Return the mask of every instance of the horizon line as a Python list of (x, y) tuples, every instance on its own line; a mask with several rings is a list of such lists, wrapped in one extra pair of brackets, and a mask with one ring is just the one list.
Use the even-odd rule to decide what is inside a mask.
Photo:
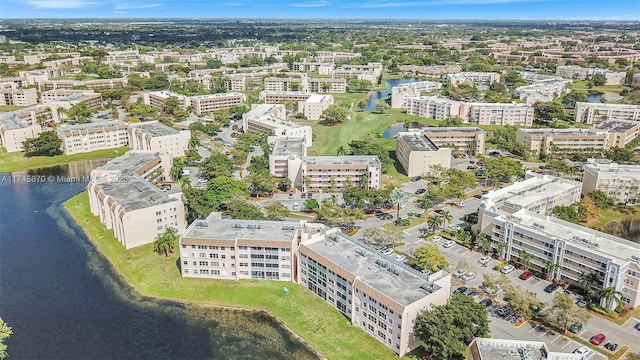
[(14, 18), (10, 17), (0, 18), (0, 23), (9, 20), (106, 20), (128, 20), (135, 19), (158, 20), (218, 20), (222, 19), (235, 20), (319, 20), (336, 22), (341, 21), (355, 20), (359, 21), (368, 20), (381, 20), (412, 21), (530, 21), (537, 22), (546, 21), (591, 22), (631, 22), (640, 23), (639, 19), (590, 19), (586, 18), (582, 19), (533, 19), (511, 18), (414, 18), (403, 18), (399, 17), (393, 18), (351, 18), (347, 17), (343, 18), (327, 17), (328, 18), (318, 17), (195, 17), (191, 16), (177, 17), (165, 17), (161, 16), (151, 17), (135, 17), (35, 17), (31, 18), (19, 17)]

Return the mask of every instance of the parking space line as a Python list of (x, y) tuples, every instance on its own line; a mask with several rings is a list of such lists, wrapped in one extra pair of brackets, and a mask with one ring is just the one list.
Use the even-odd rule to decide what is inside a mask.
[(537, 325), (530, 330), (529, 329), (529, 333), (530, 333), (536, 330), (540, 325)]
[(565, 344), (560, 348), (563, 349), (567, 346), (573, 342), (574, 341), (567, 341), (566, 344)]
[(556, 340), (561, 337), (561, 335), (557, 335), (554, 339), (549, 342), (552, 343)]

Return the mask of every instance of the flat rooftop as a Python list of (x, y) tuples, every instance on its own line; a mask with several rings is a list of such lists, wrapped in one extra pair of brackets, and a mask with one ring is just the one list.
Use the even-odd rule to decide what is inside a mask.
[(19, 129), (26, 128), (32, 125), (31, 122), (24, 119), (19, 116), (21, 114), (36, 110), (43, 108), (48, 108), (45, 106), (37, 106), (33, 106), (21, 109), (0, 114), (0, 125), (6, 130), (15, 130)]
[(361, 245), (355, 242), (347, 235), (337, 232), (320, 239), (301, 243), (305, 246), (353, 274), (361, 281), (399, 303), (405, 306), (409, 305), (442, 288), (428, 281), (427, 277), (412, 269), (401, 265), (387, 257)]
[(137, 128), (146, 133), (151, 135), (152, 137), (156, 137), (172, 135), (179, 134), (179, 131), (172, 128), (159, 122), (150, 122), (146, 123), (141, 123), (131, 124), (131, 128)]
[(302, 157), (305, 145), (305, 141), (304, 137), (300, 136), (282, 136), (276, 138), (273, 149), (271, 155), (276, 156), (289, 156), (293, 155), (295, 156)]
[(148, 93), (151, 95), (154, 95), (162, 98), (177, 97), (181, 97), (182, 95), (169, 91), (153, 91)]
[(168, 196), (168, 194), (161, 191), (152, 184), (138, 175), (127, 176), (127, 181), (119, 181), (98, 183), (97, 186), (106, 194), (112, 197), (127, 211), (132, 211), (149, 207), (170, 202), (179, 201)]
[(593, 159), (589, 159), (589, 160), (584, 166), (585, 172), (588, 169), (593, 172), (606, 172), (613, 173), (627, 177), (632, 177), (639, 181), (640, 181), (640, 165), (621, 165), (606, 159), (599, 159), (593, 162)]
[(121, 156), (111, 160), (104, 165), (96, 168), (100, 170), (117, 172), (121, 175), (132, 176), (137, 169), (157, 158), (160, 154), (158, 153), (134, 151), (129, 151)]
[(320, 103), (330, 101), (331, 95), (321, 95), (315, 94), (311, 96), (304, 102), (311, 103)]
[(522, 207), (526, 207), (548, 197), (554, 197), (558, 195), (574, 189), (581, 191), (582, 186), (581, 182), (569, 180), (549, 175), (535, 175), (527, 179), (503, 188), (491, 191), (482, 196), (482, 201), (487, 208), (498, 207), (505, 205), (514, 205)]
[(297, 230), (316, 233), (320, 227), (309, 228), (307, 229), (303, 221), (278, 221), (222, 219), (213, 212), (206, 220), (200, 219), (193, 222), (187, 229), (182, 238), (221, 240), (233, 240), (237, 239), (250, 240), (256, 240), (281, 241), (284, 243), (291, 243), (292, 239), (295, 235)]
[(521, 360), (525, 359), (532, 360), (583, 360), (582, 355), (566, 353), (557, 353), (549, 352), (544, 342), (540, 341), (510, 340), (512, 339), (496, 339), (476, 338), (475, 340), (480, 356), (481, 360)]
[(630, 130), (635, 127), (640, 126), (640, 122), (636, 121), (628, 120), (608, 120), (603, 122), (596, 125), (595, 128), (605, 130), (611, 132), (625, 132)]
[(448, 133), (452, 132), (467, 133), (485, 133), (482, 129), (478, 127), (422, 127), (421, 130), (426, 133)]
[(81, 124), (60, 126), (56, 129), (60, 133), (64, 133), (68, 132), (77, 131), (97, 129), (108, 127), (121, 126), (129, 126), (121, 121), (115, 120), (113, 121), (93, 121), (95, 122)]
[(421, 132), (402, 132), (397, 135), (403, 142), (407, 144), (411, 151), (435, 151), (439, 148), (427, 137)]
[(246, 95), (236, 92), (230, 92), (226, 93), (218, 93), (214, 94), (198, 95), (190, 96), (191, 99), (205, 99), (222, 98), (239, 96), (243, 97)]
[(569, 128), (565, 129), (547, 128), (539, 128), (535, 129), (518, 129), (529, 134), (537, 136), (546, 136), (544, 137), (564, 135), (569, 136), (592, 136), (601, 135), (606, 136), (606, 131), (602, 130), (583, 128)]
[(613, 109), (636, 110), (640, 109), (640, 105), (626, 104), (604, 103), (576, 102), (576, 107), (581, 106), (589, 108), (608, 109)]
[(542, 234), (548, 237), (563, 240), (570, 244), (583, 249), (587, 249), (591, 251), (597, 250), (599, 253), (607, 255), (614, 259), (619, 259), (625, 261), (631, 260), (631, 256), (638, 256), (640, 253), (640, 244), (575, 224), (558, 219), (552, 216), (545, 216), (534, 213), (525, 209), (522, 209), (510, 215), (500, 215), (496, 219), (504, 221), (510, 221), (533, 232)]
[(261, 94), (270, 95), (291, 95), (310, 96), (314, 95), (314, 93), (303, 91), (270, 91), (265, 90), (261, 91)]
[(374, 165), (380, 163), (380, 159), (376, 156), (368, 155), (348, 155), (346, 156), (308, 156), (304, 158), (303, 163), (310, 165), (337, 165), (360, 164), (365, 164)]

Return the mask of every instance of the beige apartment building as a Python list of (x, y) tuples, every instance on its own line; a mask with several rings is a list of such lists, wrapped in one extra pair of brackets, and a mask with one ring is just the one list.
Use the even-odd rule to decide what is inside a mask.
[(424, 134), (427, 137), (438, 147), (450, 147), (450, 145), (455, 146), (454, 151), (476, 155), (484, 153), (485, 139), (485, 132), (481, 129), (477, 127), (424, 127), (421, 129)]
[(347, 93), (347, 80), (342, 78), (307, 78), (307, 87), (302, 89), (310, 92), (319, 93)]
[(335, 65), (332, 63), (307, 62), (293, 62), (292, 66), (292, 70), (297, 71), (309, 72), (313, 71), (318, 72), (319, 75), (331, 75), (331, 73), (334, 69)]
[(69, 155), (88, 152), (105, 149), (116, 148), (129, 145), (129, 125), (119, 121), (100, 121), (96, 122), (74, 125), (61, 126), (56, 129), (59, 138), (62, 140), (62, 150), (65, 155)]
[[(508, 261), (520, 262), (521, 250), (533, 255), (529, 264), (535, 272), (546, 273), (545, 260), (557, 264), (557, 269), (550, 274), (550, 278), (577, 285), (581, 273), (588, 272), (596, 275), (596, 280), (591, 286), (597, 291), (611, 286), (621, 293), (622, 305), (634, 308), (640, 305), (640, 244), (600, 232), (552, 217), (521, 209), (511, 214), (503, 213), (493, 213), (491, 225), (484, 232), (490, 236), (493, 248), (498, 249), (496, 243), (506, 244), (501, 257)], [(602, 300), (601, 306), (611, 308), (617, 306), (614, 301), (611, 307)]]
[(300, 124), (296, 122), (286, 119), (286, 110), (283, 104), (253, 104), (251, 110), (243, 115), (243, 132), (254, 132), (271, 133), (276, 136), (302, 136), (305, 140), (305, 146), (312, 146), (312, 130), (310, 126)]
[[(365, 156), (349, 155), (351, 156), (311, 156), (303, 157), (300, 163), (300, 168), (295, 179), (291, 179), (294, 186), (301, 188), (303, 192), (315, 191), (338, 190), (343, 190), (351, 186), (362, 187), (366, 189), (379, 189), (381, 184), (381, 178), (382, 170), (380, 161), (378, 157), (369, 155)], [(291, 162), (288, 167), (290, 172), (293, 166)]]
[(332, 95), (325, 94), (319, 95), (314, 94), (306, 100), (298, 102), (298, 113), (302, 113), (307, 120), (320, 120), (323, 113), (329, 107), (334, 104), (334, 99)]
[(617, 72), (605, 69), (591, 68), (584, 68), (576, 66), (556, 66), (556, 75), (566, 78), (584, 80), (592, 78), (595, 74), (602, 74), (605, 78), (605, 85), (613, 85), (618, 86), (623, 84), (626, 77), (626, 72)]
[(346, 62), (352, 59), (356, 59), (361, 57), (360, 53), (339, 52), (323, 51), (317, 51), (314, 58), (316, 62), (325, 63), (337, 63)]
[(611, 120), (629, 120), (640, 121), (640, 105), (602, 103), (576, 102), (575, 113), (575, 121), (580, 123), (589, 124), (597, 124), (604, 121)]
[(129, 125), (129, 143), (132, 150), (156, 152), (163, 154), (169, 154), (172, 158), (184, 156), (185, 151), (188, 149), (188, 144), (192, 133), (188, 130), (177, 130), (156, 121), (139, 123)]
[(468, 84), (482, 86), (488, 86), (495, 82), (500, 82), (500, 74), (492, 72), (461, 72), (447, 75), (447, 80), (451, 85), (458, 86), (462, 84)]
[(179, 233), (183, 233), (186, 227), (184, 207), (180, 185), (172, 184), (172, 188), (168, 191), (162, 191), (154, 185), (164, 178), (168, 178), (172, 163), (171, 157), (167, 154), (145, 152), (129, 151), (124, 155), (110, 161), (105, 165), (95, 169), (91, 173), (91, 181), (87, 187), (92, 215), (99, 216), (102, 224), (108, 229), (112, 229), (117, 240), (127, 249), (147, 244), (154, 242), (157, 235), (163, 232), (169, 227), (175, 228)]
[(441, 89), (442, 85), (440, 82), (428, 81), (423, 81), (419, 82), (415, 82), (407, 83), (396, 86), (391, 89), (391, 108), (407, 108), (407, 103), (406, 99), (413, 97), (419, 97), (424, 92), (432, 92)]
[(10, 88), (2, 88), (0, 91), (0, 105), (21, 106), (29, 106), (37, 104), (38, 98), (37, 93), (37, 89), (33, 88), (22, 89)]
[(188, 97), (180, 94), (169, 91), (154, 91), (152, 92), (147, 92), (143, 94), (143, 100), (144, 104), (150, 105), (155, 109), (159, 111), (163, 111), (164, 104), (167, 99), (172, 97), (177, 98), (180, 105), (185, 110), (190, 104)]
[(608, 149), (608, 143), (609, 135), (607, 131), (594, 129), (573, 128), (565, 129), (544, 128), (540, 129), (518, 129), (516, 135), (516, 142), (523, 145), (525, 149), (535, 152), (537, 156), (544, 155), (548, 155), (552, 153), (567, 153), (575, 151), (586, 150), (591, 151)]
[(97, 79), (80, 81), (78, 80), (49, 80), (42, 82), (40, 87), (42, 90), (63, 89), (72, 89), (73, 87), (82, 86), (90, 89), (103, 88), (113, 89), (117, 88), (121, 88), (125, 86), (127, 82), (126, 78), (115, 78), (111, 79)]
[(526, 359), (535, 360), (584, 360), (585, 356), (577, 354), (554, 352), (550, 351), (546, 343), (542, 341), (531, 341), (512, 339), (480, 338), (475, 338), (469, 346), (469, 352), (465, 360), (521, 360)]
[(92, 90), (75, 90), (59, 89), (57, 90), (53, 90), (43, 91), (41, 94), (42, 104), (50, 106), (52, 109), (63, 108), (68, 109), (75, 105), (82, 103), (86, 104), (89, 109), (93, 112), (96, 112), (103, 108), (103, 104), (101, 94), (96, 93)]
[(301, 188), (303, 179), (300, 172), (302, 165), (302, 158), (307, 155), (307, 148), (304, 137), (298, 136), (276, 136), (268, 138), (270, 142), (273, 141), (273, 147), (269, 159), (269, 168), (272, 175), (281, 178), (287, 177), (292, 180), (292, 184), (296, 184)]
[(401, 356), (419, 346), (419, 340), (413, 335), (413, 327), (416, 319), (421, 311), (430, 310), (434, 306), (446, 304), (449, 298), (451, 283), (451, 275), (442, 271), (426, 276), (411, 268), (398, 263), (358, 243), (337, 229), (330, 229), (321, 236), (315, 236), (306, 241), (301, 242), (298, 249), (298, 282), (337, 309), (356, 326), (360, 328)]
[(461, 67), (457, 65), (445, 65), (429, 66), (407, 65), (400, 65), (399, 69), (404, 72), (434, 76), (440, 76), (453, 73), (458, 73), (462, 71)]
[(192, 96), (188, 98), (189, 103), (197, 115), (201, 115), (214, 112), (216, 110), (228, 108), (238, 105), (242, 105), (246, 100), (246, 95), (236, 92), (231, 92), (229, 93), (223, 93)]
[(433, 96), (420, 96), (418, 97), (406, 97), (405, 99), (407, 114), (439, 120), (443, 120), (452, 117), (460, 117), (467, 121), (468, 121), (468, 114), (465, 109), (464, 103), (459, 101)]
[(446, 170), (451, 167), (451, 160), (452, 152), (451, 148), (440, 148), (435, 144), (421, 131), (414, 131), (412, 132), (402, 132), (397, 135), (396, 148), (396, 157), (406, 172), (409, 177), (420, 176), (427, 174), (431, 174), (433, 165), (443, 166)]
[(589, 159), (584, 167), (582, 194), (587, 195), (596, 189), (602, 191), (609, 197), (615, 199), (616, 202), (628, 205), (640, 205), (640, 165), (621, 165), (606, 159)]
[(378, 76), (375, 71), (361, 70), (352, 70), (340, 69), (336, 69), (332, 71), (331, 77), (335, 79), (353, 79), (369, 81), (373, 85), (377, 84)]
[(305, 101), (315, 93), (303, 91), (268, 91), (264, 90), (259, 93), (259, 99), (266, 104), (280, 104), (284, 102), (296, 102)]
[(623, 148), (640, 135), (640, 121), (622, 120), (608, 120), (595, 125), (594, 128), (601, 130), (607, 131), (609, 135), (609, 148), (615, 148), (613, 147)]
[(299, 77), (270, 77), (264, 79), (264, 87), (265, 91), (270, 92), (295, 91), (308, 91), (307, 87), (303, 85), (303, 78)]
[[(24, 150), (22, 142), (27, 139), (36, 138), (42, 131), (42, 127), (46, 122), (53, 121), (51, 110), (48, 106), (33, 106), (17, 110), (0, 114), (0, 144), (9, 152), (16, 152)], [(44, 117), (45, 119), (41, 121), (38, 117)]]

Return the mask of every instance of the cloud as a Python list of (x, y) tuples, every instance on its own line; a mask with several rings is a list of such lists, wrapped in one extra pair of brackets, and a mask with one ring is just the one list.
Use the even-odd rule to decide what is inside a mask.
[(140, 9), (144, 9), (161, 7), (165, 5), (164, 3), (141, 4), (136, 3), (117, 3), (114, 7), (115, 10), (123, 10)]
[(497, 4), (510, 3), (529, 2), (540, 1), (538, 0), (436, 0), (430, 1), (381, 1), (367, 2), (353, 5), (347, 7), (360, 8), (385, 8), (402, 7), (435, 6), (467, 5), (480, 5)]
[(46, 9), (67, 9), (88, 7), (98, 5), (98, 3), (94, 1), (86, 0), (27, 0), (23, 2), (30, 6), (35, 8)]
[(322, 7), (330, 5), (329, 1), (321, 0), (319, 1), (314, 1), (303, 3), (294, 3), (290, 4), (290, 6), (299, 8), (312, 7)]

